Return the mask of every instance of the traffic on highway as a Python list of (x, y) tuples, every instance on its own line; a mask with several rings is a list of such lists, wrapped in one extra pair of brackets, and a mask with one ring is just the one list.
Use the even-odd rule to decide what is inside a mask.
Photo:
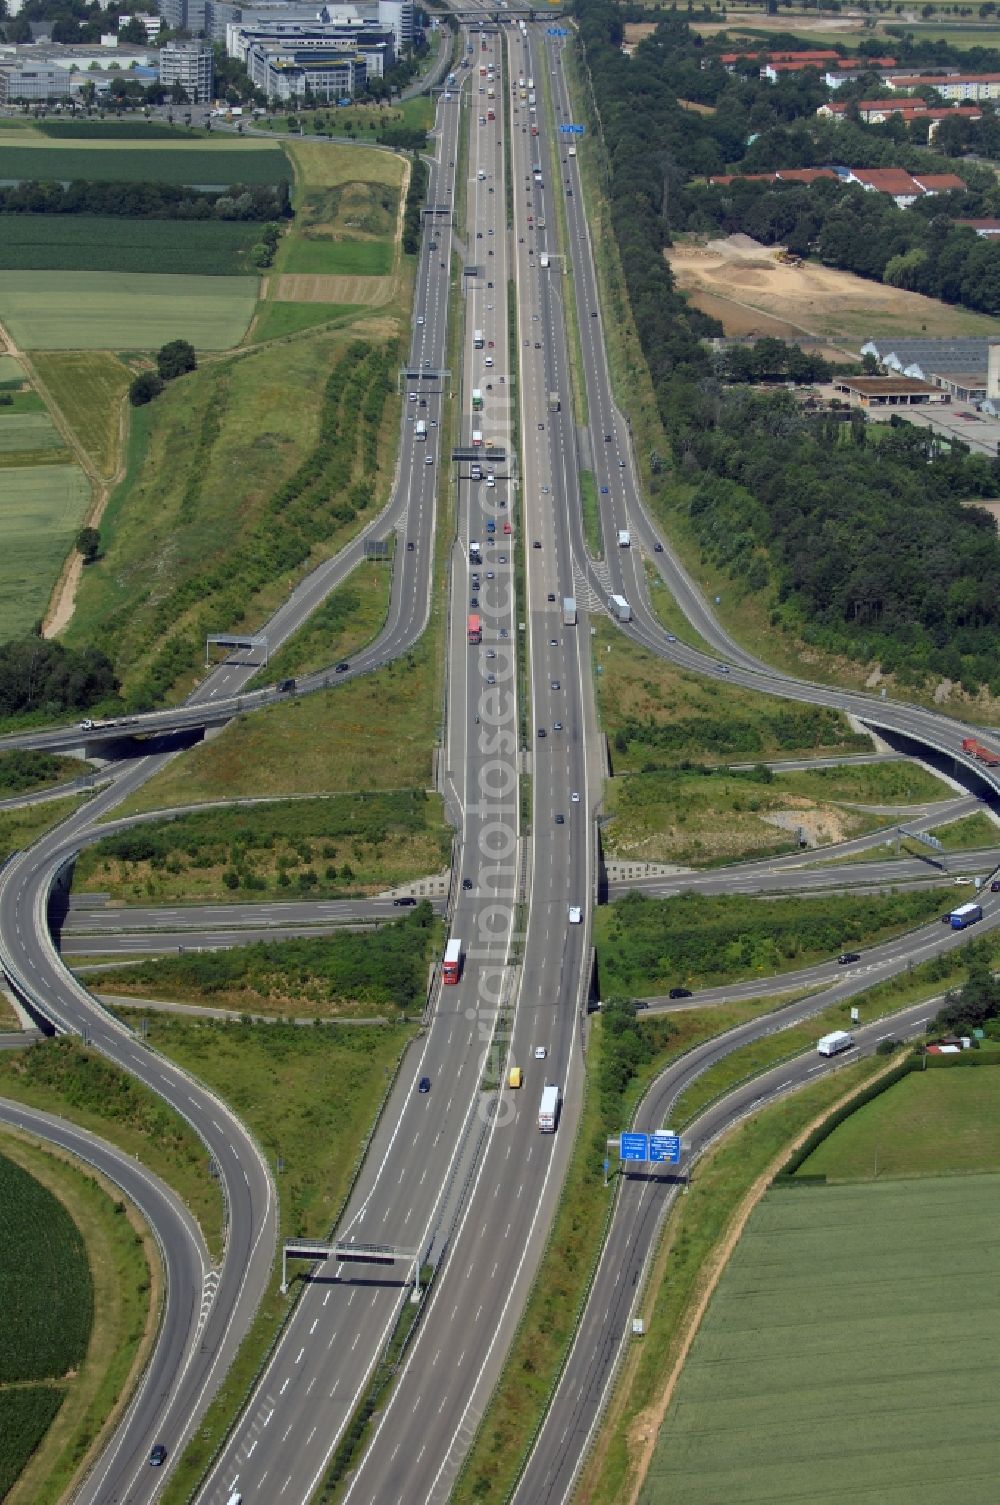
[[(362, 560), (366, 543), (395, 538), (390, 605), (382, 632), (352, 659), (285, 685), (245, 691), (258, 666), (240, 655), (211, 671), (184, 706), (128, 719), (0, 737), (0, 746), (99, 750), (111, 759), (107, 783), (74, 815), (8, 862), (0, 875), (0, 959), (11, 987), (38, 1021), (82, 1038), (167, 1101), (196, 1131), (225, 1191), (225, 1253), (213, 1267), (195, 1222), (165, 1186), (150, 1184), (104, 1142), (35, 1116), (29, 1127), (98, 1165), (144, 1212), (157, 1234), (169, 1280), (162, 1330), (145, 1377), (76, 1498), (146, 1505), (158, 1498), (251, 1327), (280, 1255), (275, 1177), (255, 1139), (226, 1103), (123, 1026), (64, 964), (56, 944), (74, 957), (230, 945), (384, 922), (411, 896), (334, 902), (103, 910), (70, 906), (54, 937), (49, 905), (79, 850), (136, 818), (104, 819), (172, 757), (148, 737), (203, 728), (370, 672), (411, 649), (429, 623), (442, 497), (453, 486), (457, 525), (448, 543), (445, 713), (439, 783), (456, 836), (450, 890), (433, 901), (448, 930), (423, 1026), (388, 1086), (328, 1256), (311, 1260), (277, 1339), (194, 1496), (203, 1505), (309, 1502), (323, 1483), (408, 1302), (420, 1315), (341, 1498), (365, 1505), (447, 1499), (492, 1396), (543, 1254), (582, 1110), (594, 908), (602, 882), (596, 833), (603, 777), (588, 620), (596, 613), (671, 662), (775, 696), (838, 709), (893, 737), (902, 749), (929, 748), (975, 791), (952, 800), (955, 814), (1000, 791), (1000, 769), (983, 757), (982, 733), (930, 710), (784, 676), (731, 641), (643, 505), (627, 419), (614, 402), (580, 160), (556, 128), (574, 118), (560, 36), (514, 10), (460, 26), (450, 79), (438, 96), (394, 487), (384, 513), (295, 587), (265, 627), (270, 653), (288, 640)], [(612, 1385), (641, 1277), (681, 1180), (667, 1175), (619, 1178), (608, 1234), (572, 1350), (516, 1490), (521, 1505), (567, 1501)], [(967, 940), (961, 928), (930, 925), (882, 945), (752, 986), (807, 991), (807, 996), (695, 1049), (657, 1078), (633, 1127), (659, 1131), (683, 1089), (732, 1050)], [(755, 1108), (878, 1045), (885, 1022), (866, 1025), (831, 1059), (799, 1058), (729, 1092), (698, 1118), (684, 1141), (686, 1164)], [(770, 892), (837, 887), (844, 875), (790, 858), (641, 883), (647, 892)], [(875, 852), (883, 830), (843, 844), (853, 886), (924, 876)], [(659, 624), (646, 585), (651, 563), (692, 627), (689, 645)], [(604, 547), (600, 563), (588, 553), (580, 500), (582, 468), (594, 471)], [(895, 1034), (917, 1033), (933, 1010), (926, 1002), (892, 1017)], [(981, 929), (1000, 926), (1000, 896), (983, 892)], [(733, 988), (704, 991), (702, 1003), (738, 996)], [(690, 1005), (685, 989), (652, 1007)], [(575, 311), (582, 361), (570, 362)], [(997, 853), (982, 851), (976, 869), (995, 869)], [(936, 807), (913, 828), (941, 819)]]

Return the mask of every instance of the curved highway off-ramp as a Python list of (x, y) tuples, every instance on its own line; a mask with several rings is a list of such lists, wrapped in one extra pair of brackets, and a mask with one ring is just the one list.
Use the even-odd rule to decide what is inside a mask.
[[(145, 1386), (131, 1413), (130, 1437), (142, 1438), (133, 1448), (119, 1448), (103, 1467), (101, 1491), (80, 1497), (84, 1505), (129, 1501), (129, 1505), (147, 1505), (161, 1490), (170, 1470), (138, 1469), (135, 1458), (158, 1439), (168, 1446), (170, 1459), (177, 1457), (200, 1419), (252, 1321), (269, 1279), (277, 1233), (276, 1195), (267, 1162), (246, 1128), (219, 1097), (172, 1063), (153, 1052), (103, 1008), (65, 968), (54, 950), (46, 919), (50, 888), (59, 870), (77, 846), (76, 828), (94, 811), (92, 805), (43, 838), (29, 853), (15, 855), (0, 875), (0, 959), (11, 985), (36, 1013), (61, 1032), (77, 1035), (165, 1100), (189, 1123), (205, 1145), (218, 1177), (227, 1212), (225, 1248), (221, 1264), (205, 1276), (205, 1319), (195, 1339), (187, 1343), (183, 1362), (174, 1365), (171, 1382), (154, 1392)], [(160, 1342), (174, 1343), (175, 1337), (163, 1331)]]
[(128, 1497), (114, 1481), (127, 1481), (148, 1467), (148, 1439), (151, 1427), (157, 1438), (169, 1435), (169, 1399), (196, 1346), (210, 1300), (214, 1274), (199, 1226), (179, 1198), (162, 1180), (127, 1153), (90, 1132), (48, 1113), (0, 1098), (0, 1123), (69, 1153), (76, 1160), (91, 1167), (119, 1189), (138, 1210), (156, 1239), (165, 1284), (157, 1337), (139, 1381), (100, 1452), (74, 1490), (74, 1500), (99, 1505)]

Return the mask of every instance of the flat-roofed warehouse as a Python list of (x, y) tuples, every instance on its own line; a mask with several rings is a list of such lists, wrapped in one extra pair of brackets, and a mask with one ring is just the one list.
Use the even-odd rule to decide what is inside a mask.
[(931, 383), (959, 401), (975, 402), (984, 400), (987, 395), (991, 340), (986, 337), (954, 339), (904, 338), (889, 336), (870, 339), (861, 348), (861, 355), (873, 355), (884, 370)]
[(951, 396), (939, 386), (913, 377), (895, 374), (887, 376), (836, 377), (834, 382), (838, 390), (864, 406), (912, 406), (931, 404), (948, 404)]

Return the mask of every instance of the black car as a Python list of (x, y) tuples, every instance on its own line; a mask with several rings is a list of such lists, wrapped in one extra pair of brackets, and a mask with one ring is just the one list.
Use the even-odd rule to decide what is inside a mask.
[(337, 663), (335, 672), (339, 673), (343, 673), (348, 671), (350, 667), (348, 660)]
[(167, 1457), (167, 1449), (165, 1445), (161, 1444), (155, 1444), (151, 1450), (149, 1460), (150, 1465), (156, 1467), (162, 1466)]
[(682, 987), (675, 987), (670, 990), (668, 995), (670, 999), (678, 999), (687, 998), (692, 996), (691, 991)]
[(414, 552), (414, 544), (411, 540), (407, 544), (407, 552)]
[(418, 901), (412, 897), (398, 897), (393, 900), (394, 907), (414, 907)]
[(995, 893), (1000, 891), (1000, 881), (994, 880), (990, 886), (990, 891)]
[(464, 878), (462, 882), (462, 888), (466, 891), (472, 890), (473, 886), (472, 880), (468, 878)]
[(532, 544), (533, 549), (540, 550), (542, 546), (540, 541), (536, 540)]
[(545, 728), (540, 727), (537, 731), (537, 735), (539, 739), (544, 739), (547, 735)]
[(294, 678), (285, 678), (280, 680), (277, 687), (280, 692), (290, 692), (295, 690), (296, 682)]
[(547, 601), (550, 603), (554, 603), (556, 599), (555, 593), (550, 592), (547, 596)]
[(838, 963), (842, 965), (850, 964), (861, 960), (860, 953), (848, 951), (839, 955), (838, 959)]
[(431, 1085), (430, 1078), (425, 1076), (420, 1079), (418, 1086), (419, 1093), (424, 1094), (429, 1093)]
[(479, 604), (477, 596), (470, 596), (470, 607), (474, 609), (478, 608)]
[(663, 544), (657, 541), (654, 545), (654, 552), (661, 553), (663, 552)]

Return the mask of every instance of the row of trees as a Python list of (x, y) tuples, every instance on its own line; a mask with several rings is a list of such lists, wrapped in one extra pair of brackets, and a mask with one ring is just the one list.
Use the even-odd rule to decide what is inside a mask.
[(167, 383), (197, 368), (196, 351), (189, 341), (178, 339), (163, 345), (156, 354), (156, 370), (143, 372), (134, 379), (129, 388), (129, 400), (134, 407), (144, 406), (160, 394)]
[(289, 191), (287, 183), (243, 185), (233, 184), (224, 189), (203, 191), (191, 186), (154, 182), (143, 183), (91, 181), (62, 182), (27, 180), (0, 187), (0, 214), (81, 214), (136, 219), (153, 219), (270, 221), (292, 215)]

